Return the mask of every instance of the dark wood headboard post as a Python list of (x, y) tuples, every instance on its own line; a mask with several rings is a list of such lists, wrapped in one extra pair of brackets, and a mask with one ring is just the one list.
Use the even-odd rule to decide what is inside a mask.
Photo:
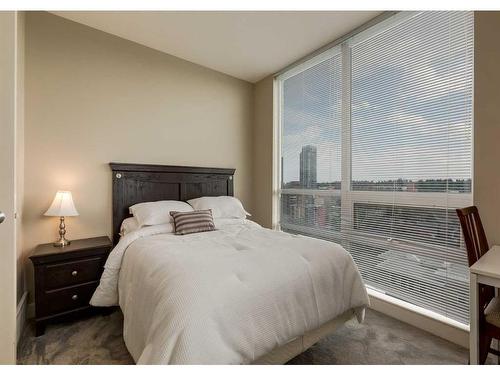
[(233, 196), (233, 176), (236, 169), (155, 165), (141, 164), (110, 163), (112, 174), (112, 188), (113, 228), (113, 244), (118, 243), (121, 223), (126, 218), (130, 216), (129, 207), (137, 203), (164, 200), (178, 200), (185, 201), (203, 196)]

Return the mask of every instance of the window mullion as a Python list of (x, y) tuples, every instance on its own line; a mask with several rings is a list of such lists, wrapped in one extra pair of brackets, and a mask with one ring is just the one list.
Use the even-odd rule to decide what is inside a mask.
[(341, 156), (341, 161), (342, 165), (341, 170), (341, 232), (342, 244), (349, 252), (350, 243), (347, 236), (352, 228), (353, 218), (353, 207), (350, 196), (351, 174), (351, 83), (351, 52), (348, 43), (343, 43), (341, 47), (342, 59), (342, 118), (341, 147), (342, 151)]

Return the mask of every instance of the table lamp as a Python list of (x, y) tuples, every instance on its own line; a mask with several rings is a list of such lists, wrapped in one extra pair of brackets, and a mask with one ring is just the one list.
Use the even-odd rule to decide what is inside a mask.
[(65, 237), (66, 232), (65, 225), (65, 216), (77, 216), (79, 215), (74, 205), (71, 192), (67, 191), (57, 191), (54, 199), (51, 205), (44, 215), (47, 216), (53, 216), (60, 217), (59, 232), (60, 237), (58, 241), (54, 242), (54, 247), (63, 247), (68, 245), (71, 243)]

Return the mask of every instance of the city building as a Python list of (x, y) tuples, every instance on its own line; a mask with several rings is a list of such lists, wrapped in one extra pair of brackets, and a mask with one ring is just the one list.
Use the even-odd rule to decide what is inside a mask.
[(316, 187), (317, 181), (317, 150), (316, 146), (308, 145), (302, 147), (302, 150), (300, 154), (300, 179), (301, 187), (311, 189)]

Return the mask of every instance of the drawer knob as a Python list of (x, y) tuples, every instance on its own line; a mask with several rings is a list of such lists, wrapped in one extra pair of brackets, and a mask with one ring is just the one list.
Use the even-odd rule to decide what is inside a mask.
[(72, 271), (71, 275), (73, 276), (77, 276), (78, 272), (75, 270), (73, 271)]
[(72, 298), (72, 300), (77, 300), (78, 299), (78, 295), (74, 294), (76, 295), (74, 295), (70, 298)]

